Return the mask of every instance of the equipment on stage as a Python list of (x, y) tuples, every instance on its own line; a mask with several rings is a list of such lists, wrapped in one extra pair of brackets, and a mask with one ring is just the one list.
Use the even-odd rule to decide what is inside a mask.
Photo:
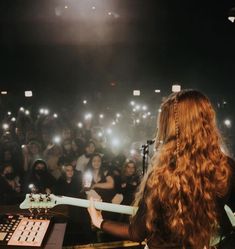
[(38, 247), (42, 246), (42, 245), (45, 240), (45, 238), (49, 231), (49, 228), (52, 222), (51, 217), (43, 215), (44, 216), (36, 215), (38, 216), (16, 215), (5, 214), (0, 216), (0, 246), (25, 246)]
[[(90, 200), (75, 198), (62, 196), (58, 196), (51, 194), (50, 195), (46, 194), (27, 194), (25, 200), (20, 204), (20, 208), (23, 209), (30, 209), (28, 210), (35, 209), (39, 210), (41, 209), (45, 209), (45, 211), (58, 205), (69, 205), (81, 207), (85, 207), (86, 208), (90, 206)], [(100, 210), (118, 213), (126, 214), (130, 215), (134, 215), (137, 211), (137, 207), (135, 207), (124, 205), (115, 204), (97, 201), (94, 201), (94, 204), (95, 208)]]

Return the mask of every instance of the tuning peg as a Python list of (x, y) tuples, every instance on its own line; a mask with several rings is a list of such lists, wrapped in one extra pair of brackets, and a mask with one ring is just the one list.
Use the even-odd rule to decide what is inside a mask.
[(32, 193), (31, 193), (29, 197), (29, 198), (31, 202), (35, 201), (35, 200)]
[(42, 194), (40, 192), (39, 197), (39, 202), (42, 202), (43, 200)]
[(46, 194), (46, 199), (47, 201), (51, 201), (51, 199), (50, 194)]

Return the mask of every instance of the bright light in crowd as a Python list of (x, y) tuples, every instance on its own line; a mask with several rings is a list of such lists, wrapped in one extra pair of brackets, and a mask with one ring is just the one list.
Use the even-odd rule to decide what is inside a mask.
[(78, 124), (79, 129), (80, 128), (84, 127), (83, 126), (83, 125), (80, 121)]
[(44, 114), (44, 109), (42, 107), (39, 111), (40, 114)]
[(133, 155), (137, 152), (133, 149), (131, 151), (130, 149), (130, 154)]
[(181, 85), (172, 85), (172, 92), (180, 92), (181, 90)]
[(50, 111), (48, 109), (44, 109), (44, 114), (47, 115), (48, 115)]
[(227, 119), (223, 121), (225, 122), (224, 123), (226, 127), (230, 128), (232, 124), (231, 121), (232, 120)]
[(9, 125), (6, 123), (5, 122), (2, 126), (2, 127), (4, 130), (8, 130), (9, 129)]
[(137, 110), (141, 109), (140, 108), (140, 105), (138, 105), (134, 108)]
[(29, 110), (25, 110), (25, 114), (27, 115), (31, 115), (30, 114)]
[(3, 95), (7, 95), (7, 91), (1, 91), (2, 96)]
[(156, 93), (160, 93), (162, 91), (160, 89), (156, 89), (155, 92)]
[(103, 113), (102, 115), (101, 113), (99, 116), (100, 119), (103, 119), (104, 117)]
[(83, 182), (85, 188), (90, 188), (91, 187), (92, 179), (93, 177), (91, 172), (87, 171), (84, 175)]
[(116, 138), (113, 138), (112, 141), (112, 146), (117, 147), (120, 145), (120, 140)]
[(116, 122), (114, 121), (113, 120), (112, 125), (116, 125)]
[(136, 102), (132, 101), (129, 103), (133, 106), (136, 104), (134, 103)]
[(133, 112), (136, 112), (136, 109), (134, 107)]
[(136, 123), (139, 124), (140, 122), (139, 118), (138, 120), (137, 118)]
[(64, 8), (67, 9), (68, 7), (66, 4)]
[(108, 15), (111, 16), (112, 14), (112, 12), (108, 12)]
[(87, 100), (83, 100), (83, 104), (87, 104)]
[(96, 10), (96, 7), (94, 6), (92, 6), (92, 10)]
[(92, 118), (92, 114), (91, 113), (87, 113), (86, 115), (85, 113), (85, 120), (88, 120)]
[(151, 114), (151, 112), (148, 112), (147, 115), (150, 116)]
[(31, 90), (29, 91), (25, 91), (25, 97), (32, 97), (33, 95), (32, 91)]
[(58, 118), (58, 116), (55, 112), (53, 115), (54, 118)]
[(15, 122), (16, 120), (15, 116), (14, 118), (13, 116), (11, 119), (12, 122)]
[(112, 131), (109, 127), (106, 132), (108, 133), (106, 134), (112, 134)]
[(143, 106), (142, 109), (143, 110), (147, 110), (147, 106)]
[(133, 90), (133, 95), (136, 96), (140, 96), (140, 90)]
[(19, 110), (22, 112), (24, 112), (25, 109), (22, 107), (21, 106)]
[(53, 140), (54, 143), (59, 144), (61, 141), (61, 137), (57, 135), (57, 136), (54, 137)]
[(100, 131), (98, 134), (98, 137), (102, 137), (103, 135), (102, 131), (101, 133)]
[(118, 112), (116, 115), (117, 119), (118, 118), (121, 116)]
[(159, 113), (162, 111), (160, 107), (158, 110)]
[(144, 120), (145, 119), (146, 119), (147, 116), (145, 114), (142, 116)]
[(6, 113), (10, 116), (12, 113), (9, 111)]

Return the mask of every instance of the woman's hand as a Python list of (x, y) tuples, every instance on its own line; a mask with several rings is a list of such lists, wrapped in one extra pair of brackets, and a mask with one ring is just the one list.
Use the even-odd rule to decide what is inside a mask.
[(97, 211), (95, 208), (94, 204), (94, 200), (91, 196), (90, 201), (90, 206), (88, 207), (88, 211), (90, 215), (92, 222), (93, 223), (95, 227), (100, 228), (101, 228), (101, 224), (103, 220), (103, 218), (101, 214), (101, 211)]

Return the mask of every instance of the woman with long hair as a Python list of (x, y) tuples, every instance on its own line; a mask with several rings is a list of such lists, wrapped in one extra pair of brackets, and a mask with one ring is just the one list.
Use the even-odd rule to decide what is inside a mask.
[(158, 126), (155, 144), (156, 152), (152, 160), (152, 164), (141, 184), (139, 191), (136, 196), (135, 204), (139, 207), (137, 212), (130, 220), (130, 224), (121, 224), (103, 219), (101, 214), (92, 205), (88, 210), (95, 225), (107, 232), (135, 241), (146, 241), (149, 248), (184, 248), (197, 249), (210, 248), (210, 239), (218, 233), (227, 237), (233, 230), (224, 209), (225, 203), (235, 210), (235, 182), (234, 173), (235, 163), (224, 151), (221, 136), (217, 128), (215, 112), (208, 98), (196, 90), (185, 90), (170, 95), (161, 106), (161, 111), (158, 118)]

